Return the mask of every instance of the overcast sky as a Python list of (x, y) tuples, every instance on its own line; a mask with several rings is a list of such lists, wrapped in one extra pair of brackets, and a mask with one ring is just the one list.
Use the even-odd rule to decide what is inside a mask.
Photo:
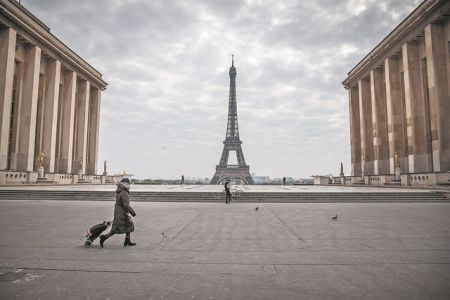
[(221, 155), (226, 130), (231, 54), (235, 55), (239, 128), (244, 156), (252, 174), (274, 177), (290, 176), (296, 178), (307, 177), (313, 174), (338, 174), (341, 160), (348, 175), (350, 167), (348, 96), (341, 84), (349, 71), (418, 5), (418, 0), (314, 0), (309, 1), (261, 0), (213, 0), (207, 1), (185, 0), (172, 1), (118, 0), (22, 0), (21, 3), (51, 28), (51, 32), (98, 70), (109, 84), (102, 96), (98, 173), (103, 172), (103, 161), (107, 159), (109, 173), (127, 172), (135, 174), (139, 178), (177, 178), (182, 175), (212, 178)]

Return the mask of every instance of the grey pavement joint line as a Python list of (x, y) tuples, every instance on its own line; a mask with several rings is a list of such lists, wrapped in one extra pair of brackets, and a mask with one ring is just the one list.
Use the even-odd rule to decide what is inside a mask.
[[(167, 262), (149, 262), (143, 264), (154, 265), (176, 265), (185, 266), (208, 265), (212, 266), (217, 265), (224, 265), (247, 266), (261, 266), (261, 268), (265, 266), (274, 266), (272, 267), (281, 266), (328, 266), (374, 266), (397, 265), (450, 265), (450, 262), (383, 262), (375, 263), (371, 262), (363, 263), (359, 262), (353, 263), (280, 263), (272, 264), (250, 263), (231, 263), (227, 262), (223, 263), (214, 262), (195, 262), (189, 263)], [(57, 268), (48, 268), (17, 266), (2, 266), (1, 269), (8, 269), (6, 270), (14, 269), (33, 270), (66, 271), (93, 272), (103, 272), (126, 273), (154, 273), (149, 271), (134, 271), (112, 270), (99, 270), (77, 269), (69, 268), (71, 269)]]
[[(421, 252), (425, 253), (434, 252), (450, 252), (450, 249), (383, 249), (379, 250), (373, 249), (349, 250), (311, 250), (303, 249), (298, 251), (235, 251), (231, 250), (223, 251), (213, 251), (216, 253), (273, 253), (322, 253), (326, 252), (333, 253), (339, 253), (343, 254), (348, 253), (365, 253), (369, 252), (374, 253), (397, 252)], [(3, 259), (8, 260), (0, 263), (0, 266), (8, 263), (13, 261), (24, 260), (35, 260), (58, 261), (66, 261), (68, 258), (57, 258), (19, 257), (4, 257), (0, 258)], [(155, 250), (154, 252), (197, 252), (206, 252), (210, 253), (212, 251), (208, 250)], [(70, 261), (104, 261), (95, 257), (95, 259), (84, 258), (82, 259), (70, 259)], [(118, 262), (122, 262), (122, 260), (110, 259), (105, 260), (105, 261)], [(171, 262), (158, 261), (153, 263), (169, 263)], [(150, 262), (148, 261), (141, 261), (144, 262)]]
[[(338, 253), (342, 254), (349, 253), (385, 253), (390, 252), (394, 253), (401, 252), (407, 252), (412, 253), (417, 252), (421, 253), (444, 252), (450, 252), (450, 249), (389, 249), (377, 250), (365, 249), (363, 250), (312, 250), (290, 251), (287, 252), (283, 251), (220, 251), (213, 251), (216, 253), (262, 253), (267, 254), (292, 253), (290, 254), (298, 253)], [(34, 260), (57, 261), (66, 261), (67, 258), (31, 257), (2, 257), (0, 258), (6, 261), (0, 263), (0, 267), (6, 264), (16, 261), (30, 261)], [(104, 260), (96, 258), (94, 259), (84, 258), (82, 259), (70, 259), (70, 261), (100, 261), (123, 262), (119, 259), (112, 259)], [(192, 252), (197, 253), (206, 252), (210, 253), (210, 250), (164, 250), (165, 253), (170, 252)], [(163, 263), (171, 263), (168, 261), (147, 261), (149, 260), (141, 261), (132, 261), (135, 262)], [(151, 251), (156, 253), (161, 250)]]
[(280, 218), (273, 210), (269, 205), (265, 204), (263, 205), (268, 208), (273, 214), (275, 216), (276, 216), (279, 221), (294, 235), (303, 242), (305, 242), (305, 241), (300, 235), (295, 232)]
[(200, 214), (196, 214), (189, 222), (185, 224), (181, 230), (172, 238), (170, 238), (167, 242), (162, 244), (161, 248), (158, 250), (163, 251), (166, 245), (170, 243), (170, 242), (176, 238), (196, 219), (199, 215)]

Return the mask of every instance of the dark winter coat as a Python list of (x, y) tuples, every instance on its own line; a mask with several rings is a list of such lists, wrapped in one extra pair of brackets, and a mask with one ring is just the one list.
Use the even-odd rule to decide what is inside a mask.
[(116, 190), (116, 199), (114, 211), (113, 230), (117, 233), (129, 233), (134, 231), (134, 224), (129, 214), (130, 214), (134, 217), (136, 214), (134, 210), (130, 205), (130, 198), (128, 189), (124, 185), (120, 184)]

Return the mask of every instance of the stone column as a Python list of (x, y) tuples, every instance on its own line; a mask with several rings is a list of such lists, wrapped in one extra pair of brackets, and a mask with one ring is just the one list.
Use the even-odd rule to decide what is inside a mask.
[(361, 141), (361, 163), (363, 164), (362, 160), (364, 159), (365, 166), (364, 167), (365, 171), (365, 175), (373, 175), (374, 173), (373, 162), (374, 158), (373, 141), (373, 131), (372, 112), (371, 95), (370, 82), (369, 78), (365, 78), (358, 81), (359, 94), (360, 119)]
[(90, 85), (90, 81), (80, 80), (79, 79), (78, 84), (76, 104), (76, 112), (75, 135), (74, 146), (73, 169), (76, 173), (80, 173), (80, 162), (81, 164), (81, 174), (86, 174), (86, 163), (88, 123)]
[(47, 80), (46, 85), (46, 96), (43, 114), (44, 114), (43, 121), (43, 126), (42, 151), (45, 155), (44, 165), (45, 173), (55, 173), (55, 158), (57, 119), (59, 95), (59, 90), (61, 67), (61, 62), (54, 60), (48, 63), (46, 76)]
[(359, 97), (359, 93), (358, 86), (354, 86), (349, 88), (349, 105), (350, 127), (351, 165), (351, 176), (361, 176), (361, 143), (360, 120)]
[(16, 33), (13, 29), (9, 28), (0, 30), (0, 170), (4, 170), (7, 168), (9, 136), (11, 112), (11, 103), (12, 95), (15, 60)]
[(92, 87), (90, 91), (90, 101), (89, 118), (88, 141), (86, 172), (86, 174), (91, 175), (95, 175), (96, 171), (98, 156), (99, 129), (100, 112), (101, 92), (100, 88)]
[(75, 104), (77, 84), (77, 74), (72, 71), (66, 71), (64, 74), (63, 97), (62, 99), (61, 120), (60, 128), (61, 132), (60, 151), (59, 156), (59, 168), (58, 172), (67, 174), (72, 173), (73, 154), (74, 132)]
[(406, 128), (405, 117), (403, 114), (403, 109), (404, 103), (402, 103), (401, 81), (400, 77), (399, 62), (399, 57), (390, 57), (385, 60), (386, 99), (387, 111), (388, 130), (389, 150), (389, 173), (394, 174), (396, 168), (394, 158), (396, 152), (398, 154), (400, 165), (402, 172), (408, 172), (407, 166), (406, 147), (405, 142), (406, 138), (404, 133)]
[(420, 61), (417, 41), (405, 43), (402, 48), (404, 75), (405, 97), (406, 118), (408, 149), (408, 158), (409, 172), (414, 173), (427, 172), (431, 171), (431, 165), (430, 156), (427, 152), (426, 122), (424, 97), (422, 95), (420, 71)]
[(386, 102), (385, 97), (385, 90), (383, 72), (382, 70), (372, 70), (370, 73), (371, 95), (372, 103), (373, 138), (374, 152), (374, 175), (382, 175), (389, 174), (389, 158), (387, 130)]
[(26, 55), (24, 65), (24, 69), (23, 86), (20, 109), (20, 118), (21, 122), (18, 126), (19, 135), (16, 171), (33, 171), (34, 153), (34, 148), (36, 124), (37, 103), (39, 83), (39, 79), (41, 55), (41, 49), (36, 46), (29, 46), (26, 51)]
[(450, 171), (450, 102), (448, 84), (448, 77), (446, 65), (445, 28), (443, 24), (430, 24), (425, 27), (425, 39), (427, 63), (427, 69), (430, 110), (431, 141), (433, 164), (433, 170), (437, 172), (443, 172)]

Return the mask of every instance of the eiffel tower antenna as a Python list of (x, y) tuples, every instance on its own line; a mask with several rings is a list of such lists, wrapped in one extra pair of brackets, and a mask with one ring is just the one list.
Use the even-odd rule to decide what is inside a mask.
[[(224, 146), (219, 165), (216, 166), (216, 171), (211, 181), (211, 184), (219, 184), (228, 179), (233, 179), (244, 184), (254, 184), (254, 181), (250, 174), (248, 165), (246, 165), (241, 146), (242, 143), (239, 136), (236, 95), (236, 87), (235, 80), (237, 72), (234, 66), (234, 56), (232, 53), (232, 65), (229, 70), (230, 84), (227, 127), (225, 140), (223, 141)], [(229, 165), (228, 162), (230, 152), (236, 153), (237, 165)]]

